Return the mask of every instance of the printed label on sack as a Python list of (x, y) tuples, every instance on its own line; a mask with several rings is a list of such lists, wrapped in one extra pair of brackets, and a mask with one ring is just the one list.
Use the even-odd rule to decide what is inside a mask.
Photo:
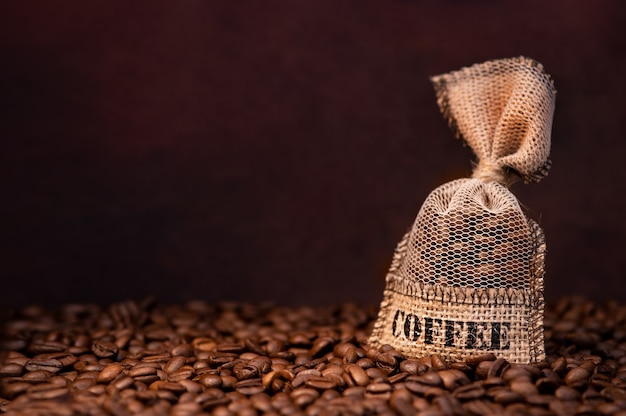
[(529, 336), (529, 320), (530, 306), (519, 303), (509, 303), (488, 299), (473, 303), (469, 302), (455, 302), (440, 296), (424, 295), (423, 287), (420, 294), (417, 289), (408, 290), (409, 295), (390, 290), (386, 292), (386, 307), (381, 310), (383, 322), (373, 337), (373, 344), (378, 345), (388, 344), (411, 357), (418, 357), (439, 353), (443, 359), (454, 361), (462, 360), (476, 353), (491, 352), (512, 362), (527, 362), (535, 360)]
[(483, 350), (510, 350), (510, 339), (511, 323), (506, 321), (495, 322), (491, 321), (468, 321), (436, 318), (424, 316), (396, 308), (391, 325), (391, 332), (393, 337), (399, 341), (419, 343), (436, 346)]

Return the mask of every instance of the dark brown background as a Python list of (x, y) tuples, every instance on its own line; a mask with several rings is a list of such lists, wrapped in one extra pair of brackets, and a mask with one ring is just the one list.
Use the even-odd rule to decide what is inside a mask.
[(623, 271), (626, 264), (625, 177), (626, 18), (624, 2), (575, 0), (511, 2), (471, 1), (409, 2), (232, 1), (124, 2), (78, 1), (2, 2), (0, 17), (0, 133), (2, 140), (2, 299), (9, 304), (116, 301), (153, 294), (165, 302), (193, 299), (272, 300), (284, 304), (326, 304), (350, 300), (375, 304), (381, 299), (384, 274), (395, 246), (430, 191), (446, 181), (470, 174), (471, 153), (453, 138), (437, 108), (429, 76), (493, 58), (527, 55), (540, 61), (554, 78), (559, 92), (553, 133), (552, 172), (541, 184), (513, 186), (513, 191), (545, 229), (549, 244), (547, 296), (570, 294), (626, 300)]

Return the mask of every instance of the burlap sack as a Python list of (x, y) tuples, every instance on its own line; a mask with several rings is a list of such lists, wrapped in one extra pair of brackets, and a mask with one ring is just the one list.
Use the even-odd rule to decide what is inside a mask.
[(387, 276), (383, 302), (369, 344), (375, 346), (389, 344), (412, 358), (436, 353), (450, 361), (462, 361), (473, 355), (491, 352), (512, 362), (526, 363), (544, 360), (543, 321), (543, 286), (545, 246), (543, 233), (539, 226), (525, 215), (518, 201), (507, 187), (517, 179), (538, 181), (547, 174), (549, 164), (550, 134), (556, 94), (552, 81), (540, 64), (530, 59), (521, 57), (486, 62), (433, 78), (440, 108), (457, 136), (462, 137), (479, 159), (471, 178), (459, 179), (440, 186), (427, 197), (411, 229), (398, 245)]

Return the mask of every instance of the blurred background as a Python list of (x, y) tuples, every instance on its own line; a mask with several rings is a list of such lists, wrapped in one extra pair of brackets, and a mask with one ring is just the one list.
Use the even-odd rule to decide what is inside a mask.
[(200, 299), (323, 305), (347, 301), (375, 304), (381, 300), (385, 274), (395, 245), (413, 221), (428, 192), (447, 181), (470, 175), (472, 155), (451, 133), (438, 110), (429, 77), (488, 59), (525, 55), (542, 62), (558, 87), (550, 175), (539, 184), (517, 184), (511, 189), (545, 230), (548, 242), (546, 289), (548, 298), (572, 294), (625, 301), (626, 231), (624, 122), (626, 118), (626, 2), (577, 0), (504, 2), (494, 1), (243, 1), (125, 2), (68, 0), (3, 2), (0, 6), (0, 159), (2, 199), (1, 301), (9, 305), (109, 302), (155, 296), (164, 303)]

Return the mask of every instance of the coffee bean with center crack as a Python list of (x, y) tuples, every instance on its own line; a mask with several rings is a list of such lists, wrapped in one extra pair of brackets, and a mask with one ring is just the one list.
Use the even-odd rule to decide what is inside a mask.
[(92, 346), (92, 351), (97, 357), (106, 358), (115, 356), (118, 353), (119, 349), (115, 343), (103, 341), (95, 341)]
[(64, 367), (62, 363), (58, 360), (54, 359), (32, 359), (27, 361), (24, 367), (27, 371), (32, 371), (41, 370), (48, 371), (53, 373), (57, 373)]
[(185, 357), (181, 355), (177, 355), (169, 359), (167, 363), (163, 366), (163, 370), (168, 374), (178, 370), (179, 369), (183, 366), (185, 365), (186, 361)]
[(352, 379), (356, 385), (360, 386), (364, 386), (368, 384), (370, 380), (365, 370), (357, 365), (348, 365), (346, 369)]
[(123, 370), (123, 366), (118, 363), (110, 363), (104, 367), (100, 373), (97, 377), (97, 383), (108, 383), (115, 379)]
[(312, 388), (321, 390), (332, 389), (336, 387), (336, 383), (328, 378), (314, 376), (305, 381), (305, 385)]

